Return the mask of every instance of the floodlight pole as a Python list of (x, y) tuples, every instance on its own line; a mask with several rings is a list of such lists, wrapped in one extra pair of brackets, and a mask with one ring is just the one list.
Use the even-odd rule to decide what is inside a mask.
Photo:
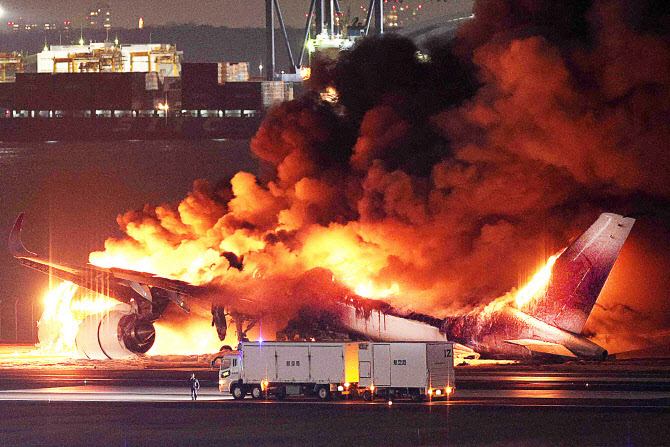
[(265, 0), (266, 6), (266, 74), (266, 79), (270, 81), (274, 79), (276, 69), (275, 66), (276, 62), (275, 57), (275, 24), (274, 20), (275, 14), (275, 5), (274, 0)]

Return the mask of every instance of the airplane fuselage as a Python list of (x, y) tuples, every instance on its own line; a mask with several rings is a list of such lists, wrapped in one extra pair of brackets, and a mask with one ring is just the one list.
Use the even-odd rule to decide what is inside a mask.
[(602, 359), (607, 356), (607, 351), (583, 336), (566, 331), (537, 319), (507, 304), (485, 316), (474, 314), (447, 319), (442, 329), (446, 334), (448, 339), (468, 346), (486, 357), (515, 358), (522, 358), (527, 357), (531, 354), (527, 348), (510, 342), (516, 340), (535, 340), (564, 346), (577, 357), (592, 359)]

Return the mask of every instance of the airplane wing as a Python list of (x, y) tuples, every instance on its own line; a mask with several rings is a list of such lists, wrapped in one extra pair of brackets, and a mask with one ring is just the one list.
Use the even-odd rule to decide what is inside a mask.
[(517, 340), (503, 340), (507, 343), (523, 346), (533, 353), (537, 353), (550, 354), (559, 356), (576, 358), (577, 356), (564, 346), (560, 344), (537, 340), (527, 339), (521, 339)]
[(41, 272), (75, 284), (81, 287), (100, 293), (127, 304), (135, 300), (143, 299), (149, 302), (153, 302), (156, 291), (151, 289), (160, 289), (161, 296), (175, 303), (186, 312), (190, 311), (187, 302), (187, 297), (197, 295), (201, 288), (182, 281), (161, 277), (148, 273), (116, 268), (104, 268), (96, 266), (90, 264), (82, 267), (73, 267), (51, 262), (26, 249), (21, 240), (21, 230), (24, 218), (24, 213), (20, 213), (11, 231), (8, 242), (8, 248), (11, 254), (23, 265)]

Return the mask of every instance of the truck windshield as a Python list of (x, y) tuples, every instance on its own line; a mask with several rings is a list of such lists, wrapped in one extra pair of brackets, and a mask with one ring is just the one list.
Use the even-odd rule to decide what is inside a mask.
[(221, 362), (221, 369), (227, 369), (231, 367), (231, 359), (222, 359)]

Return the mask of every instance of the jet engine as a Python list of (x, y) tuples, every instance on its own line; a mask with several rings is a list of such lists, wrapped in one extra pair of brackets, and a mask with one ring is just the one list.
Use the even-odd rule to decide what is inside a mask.
[(141, 318), (138, 314), (127, 309), (127, 306), (119, 305), (105, 313), (88, 315), (80, 324), (75, 340), (77, 351), (82, 358), (93, 359), (120, 359), (133, 357), (137, 354), (146, 353), (153, 345), (155, 338), (155, 331), (152, 321)]

